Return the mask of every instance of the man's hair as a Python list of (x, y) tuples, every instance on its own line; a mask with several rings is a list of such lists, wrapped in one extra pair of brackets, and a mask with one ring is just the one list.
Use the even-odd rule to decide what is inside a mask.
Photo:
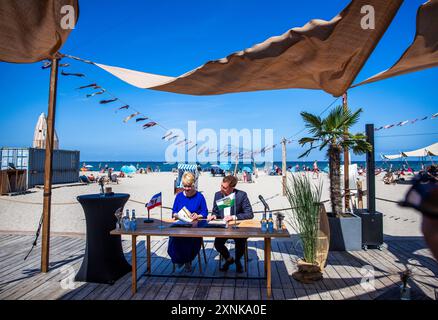
[(238, 181), (237, 178), (231, 175), (230, 175), (223, 177), (223, 182), (226, 183), (228, 183), (230, 187), (234, 188), (237, 184)]

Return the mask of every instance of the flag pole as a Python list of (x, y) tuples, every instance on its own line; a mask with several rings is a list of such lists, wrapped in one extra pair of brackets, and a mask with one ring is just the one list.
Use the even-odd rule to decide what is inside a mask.
[(234, 195), (234, 208), (235, 218), (234, 223), (235, 221), (233, 228), (235, 228), (236, 230), (237, 226), (237, 216), (236, 207), (236, 203), (235, 192)]
[(160, 228), (163, 228), (162, 222), (163, 224), (162, 211), (162, 205), (160, 205)]

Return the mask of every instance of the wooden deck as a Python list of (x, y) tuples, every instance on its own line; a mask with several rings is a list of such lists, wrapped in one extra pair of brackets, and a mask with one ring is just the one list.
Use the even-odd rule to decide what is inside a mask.
[[(261, 300), (266, 299), (266, 280), (237, 278), (232, 266), (227, 275), (227, 279), (219, 278), (224, 275), (218, 271), (218, 256), (213, 247), (213, 239), (204, 239), (208, 264), (203, 266), (203, 277), (172, 277), (172, 265), (167, 254), (167, 239), (152, 241), (152, 272), (163, 276), (144, 276), (146, 265), (144, 240), (137, 242), (138, 291), (135, 295), (131, 295), (131, 273), (127, 274), (112, 285), (73, 282), (74, 276), (81, 264), (85, 246), (85, 239), (59, 236), (51, 237), (51, 271), (46, 274), (40, 273), (40, 246), (36, 247), (26, 261), (23, 260), (33, 241), (33, 236), (0, 234), (0, 299), (58, 299), (89, 300), (93, 299), (198, 300), (210, 299)], [(438, 266), (420, 237), (413, 238), (388, 238), (382, 251), (376, 250), (353, 252), (334, 252), (330, 253), (323, 280), (311, 285), (305, 285), (294, 280), (291, 275), (296, 269), (296, 261), (301, 255), (301, 249), (294, 238), (285, 240), (272, 240), (272, 299), (279, 300), (285, 299), (340, 300), (354, 299), (367, 300), (373, 299), (400, 283), (399, 272), (408, 267), (414, 272), (411, 286), (415, 292), (435, 300), (438, 289)], [(248, 241), (249, 265), (248, 276), (253, 277), (263, 277), (263, 241)], [(130, 262), (130, 241), (122, 241), (127, 261)], [(196, 258), (194, 268), (190, 276), (200, 276)], [(370, 281), (368, 286), (361, 284), (374, 273), (374, 281)], [(188, 275), (180, 271), (176, 271), (176, 275)]]

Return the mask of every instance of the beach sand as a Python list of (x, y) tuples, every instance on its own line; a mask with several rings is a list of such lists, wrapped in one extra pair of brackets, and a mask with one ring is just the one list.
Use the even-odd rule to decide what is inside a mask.
[[(79, 195), (99, 193), (99, 186), (95, 183), (87, 185), (63, 186), (54, 186), (52, 199), (51, 232), (55, 234), (85, 234), (85, 218), (82, 208), (75, 198)], [(110, 184), (114, 192), (130, 193), (130, 201), (126, 204), (125, 209), (136, 209), (137, 217), (147, 217), (147, 211), (144, 205), (155, 193), (162, 192), (163, 206), (172, 207), (174, 197), (172, 184), (177, 174), (169, 172), (159, 172), (161, 173), (134, 174), (132, 178), (121, 178), (119, 184)], [(37, 228), (42, 211), (43, 189), (33, 188), (30, 193), (16, 196), (0, 196), (0, 232), (17, 232), (34, 233)], [(413, 209), (403, 208), (394, 203), (377, 200), (376, 209), (384, 214), (384, 236), (421, 236), (421, 215)], [(291, 207), (286, 198), (282, 194), (281, 177), (261, 175), (252, 183), (245, 183), (239, 182), (237, 188), (247, 192), (254, 211), (262, 211), (263, 207), (258, 198), (260, 194), (264, 196), (272, 210)], [(402, 200), (410, 185), (385, 185), (379, 175), (376, 179), (376, 193), (377, 197), (395, 201)], [(214, 193), (219, 190), (222, 177), (212, 177), (207, 173), (202, 173), (199, 179), (199, 184), (198, 188), (205, 196), (210, 211), (213, 204)], [(321, 174), (320, 178), (323, 184), (323, 191), (322, 200), (329, 200), (329, 181), (326, 174)], [(160, 209), (156, 208), (151, 211), (151, 217), (160, 218)], [(171, 213), (169, 209), (163, 209), (163, 217), (169, 218)], [(261, 219), (261, 213), (256, 213), (254, 218)], [(295, 233), (289, 225), (288, 226), (289, 232)], [(330, 210), (329, 204), (326, 202), (326, 209)], [(366, 197), (363, 203), (366, 207)], [(311, 181), (318, 182), (318, 178)], [(286, 214), (291, 214), (287, 209)]]

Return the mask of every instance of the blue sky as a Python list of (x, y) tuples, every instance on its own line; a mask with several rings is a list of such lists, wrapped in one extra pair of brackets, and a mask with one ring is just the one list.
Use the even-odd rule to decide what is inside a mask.
[[(147, 72), (176, 76), (199, 66), (209, 60), (221, 58), (233, 52), (250, 47), (272, 36), (281, 34), (293, 27), (301, 26), (313, 18), (329, 20), (347, 5), (349, 1), (229, 0), (142, 1), (138, 0), (108, 1), (87, 0), (80, 2), (80, 19), (61, 52), (110, 65), (114, 65)], [(274, 141), (278, 142), (284, 136), (289, 137), (303, 128), (300, 111), (319, 113), (335, 99), (323, 91), (297, 89), (246, 93), (203, 97), (190, 96), (139, 89), (126, 84), (95, 67), (66, 59), (71, 65), (66, 72), (81, 72), (165, 127), (186, 129), (188, 120), (196, 120), (198, 129), (211, 128), (218, 131), (222, 128), (274, 129)], [(134, 123), (123, 124), (124, 113), (114, 113), (115, 105), (99, 105), (100, 97), (87, 99), (76, 88), (91, 81), (77, 78), (59, 76), (56, 128), (62, 149), (80, 150), (82, 160), (164, 160), (164, 150), (169, 145), (162, 141), (163, 130), (157, 127), (144, 130)], [(363, 131), (366, 123), (373, 123), (378, 126), (438, 113), (437, 97), (438, 67), (355, 88), (349, 91), (349, 104), (352, 109), (364, 108), (360, 123), (352, 131)], [(41, 70), (41, 64), (14, 64), (0, 63), (0, 86), (2, 91), (0, 126), (0, 146), (30, 147), (36, 122), (40, 112), (47, 112), (49, 70)], [(356, 80), (360, 81), (391, 66), (400, 56), (411, 42), (415, 33), (415, 19), (417, 8), (424, 1), (406, 0), (391, 25)], [(438, 134), (391, 137), (387, 136), (429, 133), (437, 133), (438, 118), (403, 127), (376, 133), (376, 153), (389, 153), (421, 147), (438, 141)], [(295, 143), (288, 144), (288, 160), (295, 160), (303, 150)], [(324, 159), (324, 153), (315, 152), (308, 160)], [(282, 151), (278, 147), (274, 154), (274, 159), (280, 159)]]

